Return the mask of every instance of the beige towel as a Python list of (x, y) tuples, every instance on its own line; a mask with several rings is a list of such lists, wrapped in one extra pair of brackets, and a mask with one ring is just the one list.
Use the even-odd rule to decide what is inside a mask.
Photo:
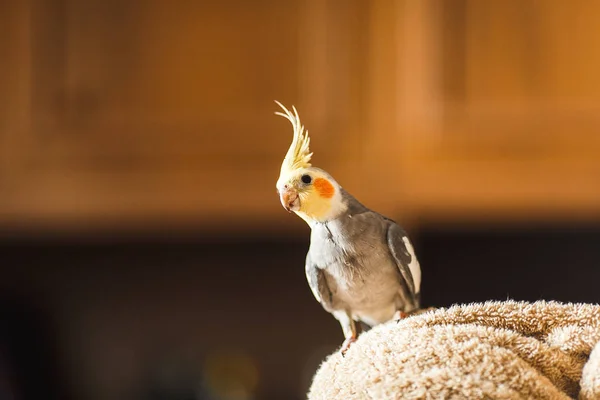
[(542, 301), (533, 303), (508, 301), (456, 306), (409, 317), (399, 322), (390, 322), (376, 327), (360, 336), (343, 358), (338, 351), (327, 358), (316, 373), (308, 395), (309, 400), (362, 399), (561, 399), (578, 398), (582, 400), (600, 399), (600, 306), (587, 304), (566, 304)]

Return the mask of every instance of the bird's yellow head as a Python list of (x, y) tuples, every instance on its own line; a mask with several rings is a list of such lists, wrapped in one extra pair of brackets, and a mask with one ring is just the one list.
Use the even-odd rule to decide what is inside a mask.
[(280, 103), (276, 102), (285, 112), (276, 112), (276, 114), (284, 117), (290, 121), (293, 127), (293, 140), (282, 164), (279, 178), (276, 185), (283, 207), (290, 212), (294, 212), (310, 224), (314, 222), (323, 222), (334, 218), (346, 209), (342, 199), (341, 187), (328, 173), (318, 168), (311, 166), (310, 162), (312, 155), (309, 148), (310, 139), (301, 122), (296, 109), (292, 106), (293, 114)]

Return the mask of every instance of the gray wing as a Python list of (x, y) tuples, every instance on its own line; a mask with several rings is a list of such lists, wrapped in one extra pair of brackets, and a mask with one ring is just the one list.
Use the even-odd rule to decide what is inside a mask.
[(326, 278), (323, 270), (317, 267), (316, 263), (313, 263), (310, 257), (310, 253), (308, 253), (306, 257), (305, 271), (308, 282), (312, 292), (317, 301), (321, 303), (324, 309), (331, 312), (332, 310), (332, 294), (328, 286)]
[(391, 253), (397, 265), (401, 277), (402, 293), (405, 300), (411, 302), (415, 307), (419, 308), (419, 292), (418, 288), (415, 288), (415, 282), (410, 267), (411, 262), (417, 262), (413, 259), (413, 255), (407, 248), (404, 240), (407, 236), (406, 232), (394, 222), (388, 219), (389, 225), (387, 233), (387, 243)]

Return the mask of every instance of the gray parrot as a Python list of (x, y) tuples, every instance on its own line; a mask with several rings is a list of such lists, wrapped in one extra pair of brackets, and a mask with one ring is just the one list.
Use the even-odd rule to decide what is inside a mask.
[(275, 113), (286, 118), (293, 124), (293, 140), (282, 164), (276, 187), (283, 207), (301, 217), (311, 228), (310, 246), (306, 258), (305, 269), (308, 282), (314, 296), (321, 305), (339, 321), (345, 337), (341, 350), (344, 354), (357, 337), (357, 321), (371, 327), (395, 319), (399, 319), (420, 309), (420, 294), (421, 270), (412, 245), (405, 231), (392, 220), (367, 208), (341, 187), (332, 176), (322, 169), (310, 166), (312, 154), (309, 149), (310, 140), (293, 106), (293, 114), (280, 103), (276, 102), (285, 111)]

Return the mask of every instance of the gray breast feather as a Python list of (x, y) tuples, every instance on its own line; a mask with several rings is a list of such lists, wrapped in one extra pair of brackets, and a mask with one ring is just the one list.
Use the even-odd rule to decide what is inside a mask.
[(345, 300), (358, 303), (361, 299), (370, 297), (370, 301), (377, 301), (371, 296), (381, 291), (389, 294), (394, 286), (397, 294), (407, 306), (418, 307), (417, 291), (410, 267), (412, 256), (404, 241), (406, 234), (395, 222), (370, 210), (366, 209), (358, 214), (348, 214), (336, 220), (314, 226), (311, 235), (311, 244), (307, 260), (307, 276), (314, 294), (322, 303), (330, 295), (328, 307), (338, 303), (337, 296), (342, 296)]
[(326, 278), (322, 269), (318, 268), (316, 264), (311, 259), (310, 252), (306, 255), (305, 270), (308, 283), (315, 298), (328, 311), (332, 312), (332, 294), (328, 286)]

